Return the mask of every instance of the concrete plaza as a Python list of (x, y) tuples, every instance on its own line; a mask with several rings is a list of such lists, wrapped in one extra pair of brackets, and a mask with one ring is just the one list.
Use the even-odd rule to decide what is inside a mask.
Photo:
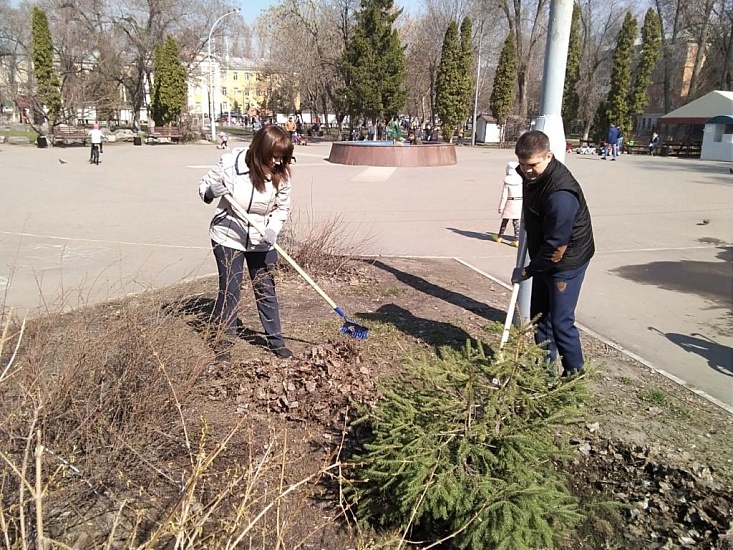
[[(198, 180), (222, 153), (209, 145), (114, 145), (106, 147), (100, 166), (89, 166), (87, 148), (0, 146), (3, 198), (0, 204), (0, 287), (6, 307), (14, 306), (17, 312), (59, 311), (215, 272), (206, 229), (213, 209), (200, 201), (196, 191)], [(590, 266), (577, 316), (583, 325), (728, 405), (733, 407), (733, 179), (727, 163), (643, 156), (622, 156), (618, 162), (604, 161), (598, 157), (570, 154), (565, 161), (584, 188), (592, 213), (598, 252)], [(499, 230), (497, 209), (505, 163), (514, 158), (509, 150), (464, 147), (458, 149), (458, 165), (432, 168), (374, 168), (328, 164), (329, 143), (297, 148), (293, 192), (295, 226), (337, 219), (347, 239), (360, 243), (363, 254), (458, 258), (465, 264), (507, 282), (517, 251), (489, 240), (485, 232)]]

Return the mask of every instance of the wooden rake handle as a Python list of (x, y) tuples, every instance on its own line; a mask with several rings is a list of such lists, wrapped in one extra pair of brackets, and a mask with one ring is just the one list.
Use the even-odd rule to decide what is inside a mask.
[[(273, 246), (280, 256), (288, 262), (296, 271), (334, 310), (338, 310), (338, 306), (302, 268), (297, 264), (293, 258), (289, 255), (275, 242)], [(260, 225), (249, 217), (247, 213), (235, 202), (230, 194), (227, 194), (222, 197), (236, 214), (252, 226), (263, 236), (265, 235), (265, 229)]]

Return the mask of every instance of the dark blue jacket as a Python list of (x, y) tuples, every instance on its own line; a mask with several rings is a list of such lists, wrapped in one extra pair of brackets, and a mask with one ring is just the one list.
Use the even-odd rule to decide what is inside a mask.
[(525, 268), (528, 274), (551, 273), (577, 268), (589, 261), (594, 254), (595, 248), (590, 214), (580, 186), (568, 169), (554, 157), (543, 174), (531, 182), (523, 178), (523, 213), (531, 263)]
[(620, 134), (619, 130), (615, 125), (611, 125), (611, 126), (608, 131), (607, 138), (608, 143), (611, 144), (616, 144), (618, 140)]

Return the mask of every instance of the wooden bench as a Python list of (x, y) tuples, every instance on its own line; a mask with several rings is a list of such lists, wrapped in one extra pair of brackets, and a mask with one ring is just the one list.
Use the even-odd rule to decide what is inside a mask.
[(627, 154), (649, 154), (649, 148), (648, 144), (644, 145), (645, 144), (636, 144), (632, 145), (624, 144), (623, 147), (623, 152)]
[(54, 141), (60, 141), (64, 144), (71, 141), (80, 141), (85, 145), (89, 137), (88, 132), (85, 128), (82, 128), (70, 126), (55, 126), (53, 130)]
[[(700, 158), (701, 150), (702, 143), (698, 141), (666, 141), (660, 146), (659, 150), (663, 156), (675, 156), (679, 157)], [(662, 151), (666, 150), (666, 155)]]
[(182, 133), (179, 127), (155, 126), (152, 132), (148, 132), (146, 140), (147, 143), (158, 142), (162, 139), (166, 139), (179, 143), (182, 137)]

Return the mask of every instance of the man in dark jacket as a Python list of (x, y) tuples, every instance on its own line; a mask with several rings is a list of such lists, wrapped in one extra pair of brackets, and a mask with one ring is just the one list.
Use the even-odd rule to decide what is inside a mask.
[(530, 131), (520, 137), (514, 150), (519, 162), (519, 173), (523, 179), (523, 214), (531, 263), (524, 268), (515, 269), (511, 280), (515, 284), (533, 276), (533, 282), (530, 311), (532, 319), (539, 315), (534, 341), (547, 347), (550, 361), (555, 361), (560, 354), (565, 376), (580, 372), (584, 364), (578, 329), (575, 325), (575, 311), (585, 273), (595, 250), (590, 214), (581, 187), (568, 169), (552, 155), (548, 136), (541, 131)]
[(620, 131), (613, 122), (609, 128), (607, 135), (606, 149), (604, 149), (602, 159), (605, 160), (609, 152), (612, 156), (612, 160), (616, 160), (618, 153), (618, 143), (620, 135)]

